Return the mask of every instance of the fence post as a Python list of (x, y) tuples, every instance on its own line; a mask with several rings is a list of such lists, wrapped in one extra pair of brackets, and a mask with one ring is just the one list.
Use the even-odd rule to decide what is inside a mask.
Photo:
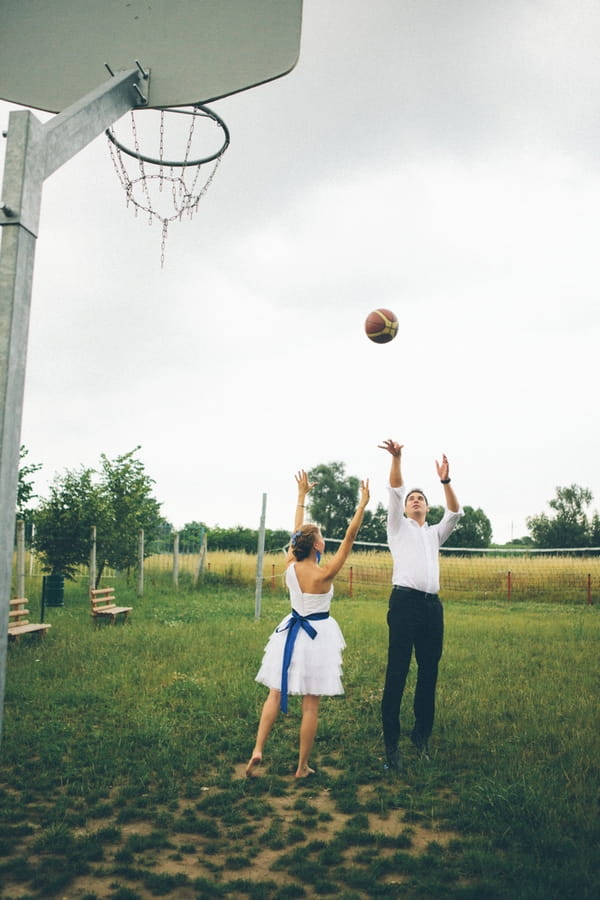
[(255, 619), (259, 620), (261, 611), (262, 583), (263, 562), (265, 539), (265, 530), (266, 508), (267, 494), (263, 492), (262, 499), (262, 508), (259, 533), (258, 538), (256, 575), (255, 608)]
[(203, 573), (204, 567), (206, 561), (207, 545), (207, 537), (203, 527), (201, 533), (201, 544), (199, 552), (198, 563), (194, 580), (194, 587), (197, 586), (200, 575)]
[(351, 599), (353, 596), (353, 566), (350, 566), (349, 573), (349, 595)]
[(507, 598), (509, 602), (511, 599), (512, 588), (511, 571), (508, 571), (507, 576)]
[(16, 596), (20, 598), (25, 598), (25, 524), (23, 520), (18, 520), (16, 524), (17, 556), (17, 585)]
[(592, 605), (593, 601), (592, 600), (592, 593), (591, 589), (592, 583), (591, 578), (591, 574), (589, 573), (587, 577), (587, 603), (588, 605)]
[(35, 555), (33, 551), (35, 530), (35, 527), (32, 523), (31, 528), (30, 544), (29, 557), (29, 576), (32, 577), (34, 570), (34, 559)]
[(144, 586), (144, 531), (142, 528), (139, 533), (138, 556), (138, 571), (137, 594), (139, 597), (143, 596)]
[(89, 587), (90, 591), (96, 587), (96, 552), (97, 548), (96, 533), (96, 526), (91, 526), (90, 535), (90, 546), (89, 569)]
[(179, 536), (178, 532), (173, 532), (173, 582), (175, 587), (178, 588), (179, 564)]

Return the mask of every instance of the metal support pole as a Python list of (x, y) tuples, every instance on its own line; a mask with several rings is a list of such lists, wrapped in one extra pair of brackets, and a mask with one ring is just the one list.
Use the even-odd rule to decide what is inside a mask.
[(0, 738), (1, 742), (5, 683), (8, 619), (22, 412), (33, 271), (43, 181), (129, 110), (140, 104), (140, 94), (136, 87), (141, 78), (139, 68), (119, 73), (45, 124), (40, 123), (29, 110), (17, 110), (10, 113), (2, 193), (0, 197), (0, 225), (2, 232), (0, 251)]
[(259, 620), (261, 613), (261, 603), (263, 575), (263, 565), (265, 538), (265, 530), (266, 510), (267, 494), (263, 492), (262, 499), (262, 508), (259, 533), (258, 537), (257, 556), (256, 579), (255, 606), (255, 619)]

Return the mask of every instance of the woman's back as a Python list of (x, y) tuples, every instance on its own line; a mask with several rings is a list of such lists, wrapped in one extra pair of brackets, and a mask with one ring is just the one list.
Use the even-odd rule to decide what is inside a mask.
[(291, 606), (298, 613), (303, 616), (309, 615), (315, 612), (325, 612), (329, 611), (330, 606), (334, 591), (332, 583), (326, 592), (319, 592), (303, 591), (296, 570), (298, 563), (291, 563), (286, 570), (286, 584), (290, 593)]

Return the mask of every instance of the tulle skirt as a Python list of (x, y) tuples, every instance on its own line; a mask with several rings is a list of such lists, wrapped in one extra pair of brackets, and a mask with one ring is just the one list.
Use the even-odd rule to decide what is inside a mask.
[[(311, 621), (311, 625), (317, 630), (317, 636), (312, 640), (302, 627), (298, 631), (288, 672), (288, 695), (340, 695), (344, 693), (342, 682), (342, 654), (346, 645), (340, 627), (335, 619), (330, 616), (326, 619)], [(255, 680), (269, 688), (281, 689), (281, 685), (283, 654), (288, 630), (274, 630), (265, 648), (261, 665)], [(291, 616), (287, 615), (277, 628), (282, 628)]]

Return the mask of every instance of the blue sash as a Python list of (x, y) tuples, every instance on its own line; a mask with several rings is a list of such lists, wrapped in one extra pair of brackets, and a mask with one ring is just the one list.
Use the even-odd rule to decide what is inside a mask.
[(322, 620), (329, 617), (329, 612), (324, 612), (316, 613), (303, 617), (292, 608), (291, 618), (282, 626), (276, 629), (276, 632), (288, 630), (284, 647), (281, 686), (281, 692), (280, 707), (283, 713), (287, 713), (288, 709), (287, 703), (288, 671), (292, 656), (295, 642), (300, 628), (304, 630), (313, 641), (317, 635), (317, 630), (310, 624), (309, 620)]

